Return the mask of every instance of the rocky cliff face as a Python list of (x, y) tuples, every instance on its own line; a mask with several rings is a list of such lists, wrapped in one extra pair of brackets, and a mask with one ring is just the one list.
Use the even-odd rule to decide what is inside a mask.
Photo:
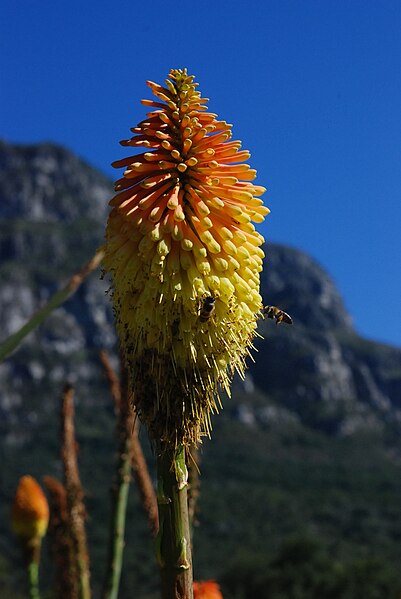
[[(350, 317), (332, 280), (315, 261), (300, 251), (279, 245), (269, 245), (266, 249), (266, 268), (262, 275), (262, 291), (265, 303), (279, 306), (291, 314), (294, 320), (294, 326), (276, 325), (269, 319), (261, 323), (260, 332), (266, 340), (257, 342), (258, 351), (245, 385), (237, 383), (234, 413), (250, 426), (268, 426), (282, 420), (299, 422), (334, 433), (349, 434), (361, 428), (381, 429), (388, 423), (397, 423), (401, 417), (401, 350), (363, 340), (354, 333)], [(108, 199), (112, 194), (112, 185), (104, 176), (62, 148), (48, 144), (25, 147), (1, 143), (0, 148), (0, 319), (1, 340), (13, 332), (73, 273), (91, 256), (102, 241)], [(113, 348), (115, 342), (110, 304), (105, 294), (108, 286), (94, 274), (63, 307), (57, 310), (39, 330), (32, 334), (14, 355), (0, 366), (0, 413), (3, 431), (11, 442), (18, 440), (40, 419), (44, 406), (50, 406), (63, 381), (67, 379), (79, 382), (83, 397), (93, 397), (93, 387), (96, 383), (101, 397), (102, 385), (97, 353), (100, 348)], [(256, 387), (263, 401), (252, 402)]]
[(276, 327), (269, 322), (262, 323), (261, 332), (266, 340), (258, 344), (259, 353), (256, 362), (251, 371), (257, 386), (274, 395), (276, 401), (298, 415), (304, 423), (330, 432), (349, 434), (362, 428), (381, 430), (389, 421), (398, 422), (401, 416), (399, 399), (401, 392), (401, 350), (365, 340), (354, 332), (350, 316), (346, 311), (342, 300), (330, 277), (316, 262), (302, 252), (286, 247), (274, 245), (266, 250), (266, 267), (262, 275), (261, 287), (265, 298), (289, 312), (293, 317), (294, 325), (290, 327), (283, 325)]

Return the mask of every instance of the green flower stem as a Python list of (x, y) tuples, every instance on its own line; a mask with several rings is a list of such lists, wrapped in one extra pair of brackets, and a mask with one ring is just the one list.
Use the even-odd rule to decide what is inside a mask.
[(113, 507), (111, 524), (109, 554), (105, 585), (103, 595), (103, 599), (117, 599), (119, 590), (125, 540), (125, 530), (126, 514), (131, 474), (132, 431), (134, 424), (133, 413), (129, 404), (128, 398), (125, 394), (121, 400), (118, 423), (120, 445), (117, 472), (117, 479), (116, 484), (113, 490)]
[(113, 529), (110, 548), (110, 554), (106, 584), (106, 587), (103, 595), (104, 599), (117, 599), (118, 596), (122, 565), (124, 545), (126, 513), (130, 481), (131, 462), (129, 448), (127, 447), (126, 452), (121, 461), (119, 472), (119, 479), (114, 496), (113, 525)]
[(26, 569), (27, 577), (28, 593), (29, 599), (40, 599), (39, 584), (39, 567), (41, 551), (41, 538), (37, 537), (34, 537), (30, 539), (21, 538), (21, 546), (24, 564)]
[(79, 574), (80, 596), (80, 599), (90, 599), (91, 595), (90, 582), (89, 576), (88, 565), (87, 560), (84, 555), (80, 552), (77, 557), (77, 561)]
[(39, 586), (39, 562), (33, 559), (27, 564), (27, 568), (29, 591), (29, 599), (40, 599)]
[(21, 343), (25, 337), (42, 323), (51, 313), (55, 309), (67, 300), (78, 288), (86, 277), (99, 266), (102, 261), (104, 256), (104, 252), (99, 250), (85, 266), (68, 281), (67, 285), (55, 293), (50, 299), (46, 305), (41, 308), (15, 333), (10, 336), (0, 344), (0, 362), (7, 358)]
[(162, 588), (162, 599), (193, 599), (193, 585), (191, 547), (187, 497), (188, 475), (186, 464), (184, 447), (180, 446), (175, 449), (170, 447), (159, 446), (157, 461), (158, 479), (158, 499), (160, 526), (157, 541), (157, 555), (160, 567)]

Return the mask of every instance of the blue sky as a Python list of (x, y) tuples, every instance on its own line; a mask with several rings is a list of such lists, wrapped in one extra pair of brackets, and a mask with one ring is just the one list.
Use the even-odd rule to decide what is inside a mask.
[(263, 199), (272, 211), (260, 229), (267, 239), (295, 246), (311, 254), (332, 276), (344, 298), (359, 333), (367, 337), (401, 346), (401, 13), (400, 0), (309, 0), (182, 2), (131, 2), (21, 0), (3, 4), (0, 31), (0, 136), (9, 141), (29, 143), (47, 140), (61, 143), (114, 178), (119, 175), (109, 167), (111, 162), (127, 154), (118, 144), (146, 114), (138, 100), (151, 94), (144, 81), (150, 79), (162, 83), (171, 68), (187, 67), (196, 77), (203, 95), (210, 98), (209, 108), (234, 126), (234, 134), (252, 154), (250, 164), (259, 171), (257, 182), (269, 188)]

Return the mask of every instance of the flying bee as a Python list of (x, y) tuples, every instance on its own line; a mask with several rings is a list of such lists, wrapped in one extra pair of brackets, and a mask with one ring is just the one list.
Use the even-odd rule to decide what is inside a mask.
[(289, 324), (293, 323), (292, 319), (290, 315), (279, 308), (275, 306), (271, 306), (267, 305), (269, 306), (264, 306), (262, 311), (267, 317), (275, 320), (277, 325), (282, 322)]
[(209, 320), (215, 309), (215, 306), (216, 298), (215, 298), (211, 296), (207, 296), (203, 301), (201, 306), (199, 310), (199, 320), (202, 322), (206, 322)]

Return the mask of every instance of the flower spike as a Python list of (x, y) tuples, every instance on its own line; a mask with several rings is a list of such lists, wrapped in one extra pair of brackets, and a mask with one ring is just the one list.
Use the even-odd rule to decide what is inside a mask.
[(262, 307), (259, 291), (259, 273), (262, 268), (262, 236), (256, 232), (252, 222), (261, 223), (269, 211), (258, 197), (266, 190), (253, 182), (257, 172), (242, 162), (250, 157), (238, 141), (232, 141), (231, 125), (209, 112), (192, 76), (185, 70), (173, 69), (163, 86), (147, 81), (157, 100), (142, 100), (149, 109), (146, 119), (133, 128), (133, 137), (120, 143), (135, 150), (136, 154), (113, 163), (116, 168), (125, 168), (123, 177), (116, 182), (116, 194), (109, 204), (113, 207), (107, 223), (104, 267), (111, 275), (117, 329), (135, 393), (134, 400), (138, 413), (147, 426), (152, 438), (176, 445), (197, 442), (201, 433), (210, 433), (210, 415), (217, 410), (219, 388), (228, 391), (235, 370), (244, 377), (245, 361), (256, 332), (257, 317)]

